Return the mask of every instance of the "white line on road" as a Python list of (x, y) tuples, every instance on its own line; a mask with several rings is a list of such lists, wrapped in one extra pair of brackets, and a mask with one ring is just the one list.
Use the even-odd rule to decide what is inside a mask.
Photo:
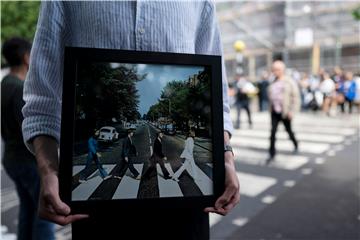
[[(163, 178), (163, 174), (159, 164), (156, 164), (157, 172), (158, 173), (157, 176), (158, 180), (159, 192), (160, 197), (178, 197), (183, 196), (183, 194), (178, 183), (170, 179), (166, 180)], [(165, 166), (167, 165), (171, 165), (168, 163), (166, 163)]]
[(237, 218), (232, 221), (233, 224), (240, 227), (244, 226), (248, 221), (249, 220), (248, 218), (244, 218), (240, 217), (241, 218)]
[(310, 175), (313, 171), (313, 169), (309, 168), (304, 168), (303, 170), (302, 168), (302, 172), (301, 170), (302, 174), (306, 175)]
[[(137, 180), (129, 176), (131, 174), (128, 168), (128, 172), (124, 175), (114, 194), (112, 199), (133, 199), (137, 198), (138, 191), (140, 183), (140, 180)], [(143, 168), (143, 164), (134, 164), (134, 166), (141, 175), (141, 173)]]
[[(305, 156), (293, 155), (277, 154), (275, 158), (275, 161), (271, 166), (276, 168), (290, 170), (294, 170), (299, 168), (309, 162), (309, 158)], [(259, 151), (244, 149), (246, 148), (234, 148), (235, 158), (235, 160), (244, 163), (254, 165), (258, 165), (263, 164), (268, 157), (268, 153), (263, 152)]]
[(277, 183), (277, 179), (269, 177), (261, 176), (256, 175), (247, 173), (237, 172), (237, 175), (239, 179), (240, 185), (241, 183), (240, 190), (241, 195), (243, 195), (251, 197), (255, 197), (262, 193), (266, 190), (271, 187)]
[[(339, 143), (343, 141), (344, 141), (345, 137), (338, 134), (334, 134), (304, 133), (298, 133), (297, 132), (296, 137), (299, 141), (309, 141), (327, 143)], [(235, 136), (250, 137), (255, 138), (264, 138), (268, 139), (270, 136), (270, 132), (269, 132), (262, 130), (246, 129), (242, 129), (242, 130), (236, 133), (235, 132)], [(288, 139), (288, 135), (285, 131), (281, 131), (276, 134), (277, 139), (285, 140)]]
[(283, 185), (286, 187), (292, 188), (291, 187), (295, 186), (296, 182), (293, 180), (286, 180)]
[[(84, 200), (88, 199), (91, 195), (101, 183), (103, 180), (99, 174), (99, 172), (97, 169), (90, 177), (88, 177), (89, 180), (81, 184), (72, 191), (72, 200), (76, 201), (77, 200)], [(109, 173), (110, 173), (112, 169), (117, 165), (115, 164), (111, 164), (107, 165), (103, 165), (103, 168)]]
[(276, 199), (276, 197), (272, 195), (266, 195), (268, 196), (263, 197), (261, 201), (266, 204), (270, 204), (273, 203)]
[(74, 176), (82, 170), (84, 169), (85, 165), (77, 165), (73, 166), (73, 169), (72, 176)]
[[(236, 136), (232, 136), (232, 144), (236, 147), (240, 146), (241, 147), (252, 147), (262, 149), (268, 149), (270, 144), (269, 140), (265, 139), (257, 139), (245, 137)], [(305, 142), (300, 142), (299, 148), (299, 152), (309, 153), (316, 154), (320, 154), (329, 149), (330, 145), (330, 144), (323, 143)], [(292, 152), (294, 148), (294, 147), (291, 141), (287, 140), (277, 140), (276, 143), (276, 149), (281, 151), (285, 151)]]
[(195, 182), (200, 189), (204, 196), (205, 195), (212, 195), (213, 193), (213, 182), (199, 167), (195, 164), (196, 169), (195, 170), (197, 173), (197, 179), (195, 179)]

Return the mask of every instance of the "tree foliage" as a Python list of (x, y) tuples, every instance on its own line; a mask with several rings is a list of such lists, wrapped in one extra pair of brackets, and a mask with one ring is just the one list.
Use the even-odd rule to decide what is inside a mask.
[(36, 27), (39, 11), (40, 1), (1, 1), (1, 36), (2, 42), (10, 38), (15, 36), (24, 38), (32, 42), (35, 33)]
[(121, 65), (116, 68), (112, 68), (110, 64), (106, 63), (80, 63), (79, 68), (78, 83), (76, 87), (76, 101), (77, 109), (76, 118), (80, 119), (82, 115), (86, 116), (86, 120), (92, 128), (97, 128), (110, 123), (115, 119), (119, 121), (134, 121), (142, 117), (138, 111), (139, 99), (138, 91), (136, 88), (136, 82), (143, 80), (145, 76), (137, 74), (137, 68), (133, 66), (129, 67), (130, 66)]
[(146, 115), (149, 120), (154, 121), (158, 120), (158, 118), (163, 117), (170, 119), (175, 122), (178, 129), (187, 130), (189, 121), (196, 124), (197, 128), (201, 124), (206, 126), (209, 130), (211, 124), (210, 113), (210, 107), (211, 103), (210, 90), (209, 69), (206, 69), (197, 75), (198, 80), (196, 84), (190, 84), (189, 82), (178, 80), (169, 81), (162, 91), (160, 99), (156, 104), (152, 105)]

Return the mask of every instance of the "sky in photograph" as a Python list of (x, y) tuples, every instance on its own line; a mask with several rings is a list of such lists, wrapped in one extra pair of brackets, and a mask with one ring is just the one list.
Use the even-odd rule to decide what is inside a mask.
[(137, 64), (138, 74), (147, 74), (146, 78), (137, 84), (137, 88), (139, 92), (140, 98), (139, 111), (141, 115), (146, 114), (151, 106), (158, 102), (158, 100), (160, 97), (162, 89), (166, 86), (167, 83), (173, 80), (180, 80), (184, 81), (188, 80), (189, 76), (196, 74), (205, 69), (200, 66), (169, 65), (151, 64)]

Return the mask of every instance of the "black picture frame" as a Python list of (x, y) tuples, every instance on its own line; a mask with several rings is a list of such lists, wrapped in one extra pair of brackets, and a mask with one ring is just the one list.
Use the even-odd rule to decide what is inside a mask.
[[(221, 56), (219, 56), (152, 52), (105, 49), (104, 49), (65, 47), (63, 86), (61, 130), (59, 176), (59, 181), (60, 195), (61, 199), (71, 207), (73, 213), (89, 213), (98, 211), (111, 212), (131, 207), (142, 208), (186, 208), (214, 206), (216, 199), (223, 193), (224, 189), (225, 170), (224, 167), (224, 152), (222, 90)], [(211, 126), (212, 132), (211, 136), (213, 165), (212, 169), (213, 191), (213, 195), (203, 196), (177, 197), (146, 198), (140, 199), (93, 200), (72, 201), (73, 160), (75, 126), (75, 113), (76, 87), (78, 72), (78, 67), (80, 62), (97, 62), (147, 64), (154, 64), (204, 66), (208, 67), (211, 71)]]

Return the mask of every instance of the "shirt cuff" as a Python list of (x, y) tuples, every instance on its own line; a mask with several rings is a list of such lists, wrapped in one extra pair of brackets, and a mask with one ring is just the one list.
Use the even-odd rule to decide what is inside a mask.
[(36, 136), (45, 135), (52, 137), (59, 143), (60, 143), (60, 119), (51, 116), (41, 115), (37, 115), (39, 116), (34, 116), (26, 117), (23, 121), (22, 126), (23, 136), (24, 142), (26, 146), (31, 153), (35, 154), (34, 148), (32, 144), (32, 141)]
[(232, 135), (234, 130), (233, 128), (233, 124), (232, 123), (230, 114), (226, 112), (224, 112), (224, 131), (227, 131), (229, 133), (230, 137), (230, 139)]

